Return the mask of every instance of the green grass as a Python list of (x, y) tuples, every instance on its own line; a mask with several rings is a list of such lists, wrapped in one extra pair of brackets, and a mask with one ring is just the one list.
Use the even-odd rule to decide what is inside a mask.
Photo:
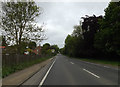
[(81, 60), (94, 63), (105, 64), (113, 66), (118, 66), (119, 62), (118, 61), (106, 60), (94, 59), (81, 58), (78, 58)]
[(120, 66), (120, 62), (116, 60), (117, 61), (113, 60), (109, 60), (99, 59), (87, 58), (81, 58), (75, 57), (71, 57), (67, 55), (64, 55), (70, 58), (73, 58), (78, 59), (84, 61), (95, 63), (100, 64), (104, 64), (109, 65), (115, 67), (116, 67)]
[(35, 64), (37, 64), (48, 59), (52, 57), (53, 56), (49, 56), (49, 57), (40, 58), (33, 61), (21, 63), (17, 65), (7, 66), (2, 66), (2, 78), (3, 78), (11, 74), (20, 70), (22, 70)]

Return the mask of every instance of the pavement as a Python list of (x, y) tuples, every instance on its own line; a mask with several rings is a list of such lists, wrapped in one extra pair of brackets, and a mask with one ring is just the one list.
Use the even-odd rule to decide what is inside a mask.
[(36, 64), (32, 66), (22, 70), (14, 73), (8, 76), (3, 79), (2, 80), (2, 85), (12, 85), (17, 86), (21, 84), (32, 76), (37, 72), (40, 70), (50, 62), (51, 62), (51, 59), (53, 58), (49, 59), (38, 64)]
[[(35, 87), (39, 87), (43, 86), (43, 87), (47, 85), (56, 85), (54, 86), (63, 85), (78, 85), (82, 87), (86, 86), (87, 85), (91, 85), (91, 87), (97, 86), (101, 85), (103, 87), (104, 85), (104, 87), (108, 86), (113, 87), (118, 87), (118, 68), (114, 68), (112, 67), (99, 64), (92, 63), (88, 62), (82, 61), (78, 59), (69, 58), (60, 54), (59, 54), (53, 59), (47, 60), (52, 62), (48, 62), (45, 67), (42, 68), (36, 73), (31, 77), (22, 83), (21, 86), (28, 85), (29, 85), (29, 87), (34, 85)], [(15, 77), (17, 81), (18, 78)]]

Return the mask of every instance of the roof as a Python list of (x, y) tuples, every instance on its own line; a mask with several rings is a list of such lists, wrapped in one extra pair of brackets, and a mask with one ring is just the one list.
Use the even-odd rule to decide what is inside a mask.
[(5, 48), (5, 46), (0, 46), (0, 48)]

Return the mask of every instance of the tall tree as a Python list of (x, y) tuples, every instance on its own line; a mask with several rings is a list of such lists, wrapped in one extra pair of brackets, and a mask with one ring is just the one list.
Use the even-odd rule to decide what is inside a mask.
[(86, 14), (86, 17), (81, 17), (85, 20), (82, 22), (82, 32), (86, 46), (87, 49), (89, 49), (93, 48), (94, 40), (94, 38), (96, 33), (99, 29), (99, 23), (98, 23), (101, 18), (102, 20), (102, 16), (100, 16), (96, 17), (95, 15), (91, 16), (87, 16)]
[(43, 46), (41, 52), (42, 50), (42, 55), (48, 55), (50, 51), (50, 44), (49, 43), (45, 43)]
[(100, 22), (101, 28), (100, 26), (100, 30), (96, 35), (95, 40), (95, 44), (94, 44), (96, 48), (97, 48), (101, 50), (106, 53), (108, 53), (113, 55), (117, 54), (120, 55), (120, 1), (118, 2), (110, 2), (109, 6), (105, 9), (105, 14), (104, 19)]
[(93, 46), (95, 34), (99, 29), (99, 22), (98, 24), (99, 19), (102, 19), (102, 16), (100, 16), (96, 17), (94, 14), (93, 16), (81, 17), (84, 19), (83, 22), (80, 22), (80, 25), (75, 25), (74, 28), (73, 32), (70, 36), (69, 34), (65, 40), (65, 47), (64, 51), (65, 50), (64, 52), (70, 56), (82, 57), (86, 57), (90, 56), (88, 57), (92, 56), (91, 57), (95, 54), (95, 50)]
[(21, 44), (21, 41), (27, 40), (40, 41), (44, 39), (43, 28), (43, 26), (40, 27), (36, 26), (35, 19), (35, 18), (41, 14), (40, 10), (40, 6), (39, 8), (34, 1), (29, 0), (29, 2), (25, 1), (27, 2), (19, 2), (15, 0), (14, 2), (14, 0), (11, 2), (6, 2), (2, 3), (2, 9), (3, 13), (2, 18), (2, 24), (1, 22), (2, 29), (4, 29), (5, 30), (7, 35), (6, 35), (8, 40), (7, 41), (11, 42), (12, 40), (12, 43), (19, 45)]
[(72, 36), (74, 41), (73, 40), (74, 44), (72, 45), (74, 45), (73, 49), (74, 47), (74, 56), (78, 56), (77, 57), (82, 55), (82, 53), (84, 49), (84, 45), (83, 41), (84, 43), (83, 38), (84, 40), (82, 33), (83, 33), (82, 28), (81, 22), (82, 23), (80, 20), (80, 25), (75, 25), (74, 28), (73, 32), (71, 36)]
[(74, 48), (75, 44), (75, 40), (74, 39), (76, 38), (72, 37), (74, 36), (68, 35), (65, 40), (65, 54), (69, 55), (70, 56), (74, 56), (75, 50)]

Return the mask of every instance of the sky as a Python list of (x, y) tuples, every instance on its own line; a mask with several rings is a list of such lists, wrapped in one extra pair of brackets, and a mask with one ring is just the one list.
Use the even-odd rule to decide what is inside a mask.
[[(66, 39), (67, 35), (72, 33), (75, 25), (78, 25), (81, 20), (82, 20), (81, 17), (85, 17), (85, 15), (87, 15), (92, 16), (93, 14), (97, 16), (106, 14), (104, 13), (104, 9), (107, 7), (110, 1), (111, 0), (103, 0), (101, 3), (100, 0), (97, 0), (97, 2), (93, 2), (96, 0), (91, 0), (91, 2), (88, 2), (88, 0), (84, 0), (84, 2), (83, 2), (79, 0), (60, 0), (62, 1), (55, 0), (51, 0), (51, 2), (50, 2), (47, 0), (42, 1), (42, 0), (39, 2), (36, 0), (36, 4), (39, 6), (42, 13), (39, 17), (36, 18), (36, 22), (38, 26), (40, 26), (44, 23), (43, 22), (46, 24), (45, 27), (45, 33), (47, 40), (43, 40), (41, 43), (37, 43), (42, 45), (46, 43), (50, 43), (52, 45), (56, 44), (57, 45), (61, 48), (64, 47), (65, 37)], [(1, 28), (0, 31), (2, 30)]]
[(42, 13), (37, 19), (37, 25), (41, 25), (44, 21), (45, 25), (46, 23), (45, 28), (45, 32), (47, 39), (47, 40), (42, 41), (41, 44), (42, 45), (45, 43), (50, 43), (52, 45), (57, 44), (60, 48), (64, 47), (64, 43), (65, 39), (69, 33), (70, 34), (71, 34), (73, 30), (73, 26), (79, 24), (80, 20), (82, 20), (81, 17), (85, 17), (85, 15), (87, 15), (92, 16), (93, 14), (97, 16), (106, 14), (104, 13), (104, 9), (108, 6), (109, 2), (110, 1), (105, 1), (107, 2), (37, 2), (37, 5), (41, 7), (42, 11)]

